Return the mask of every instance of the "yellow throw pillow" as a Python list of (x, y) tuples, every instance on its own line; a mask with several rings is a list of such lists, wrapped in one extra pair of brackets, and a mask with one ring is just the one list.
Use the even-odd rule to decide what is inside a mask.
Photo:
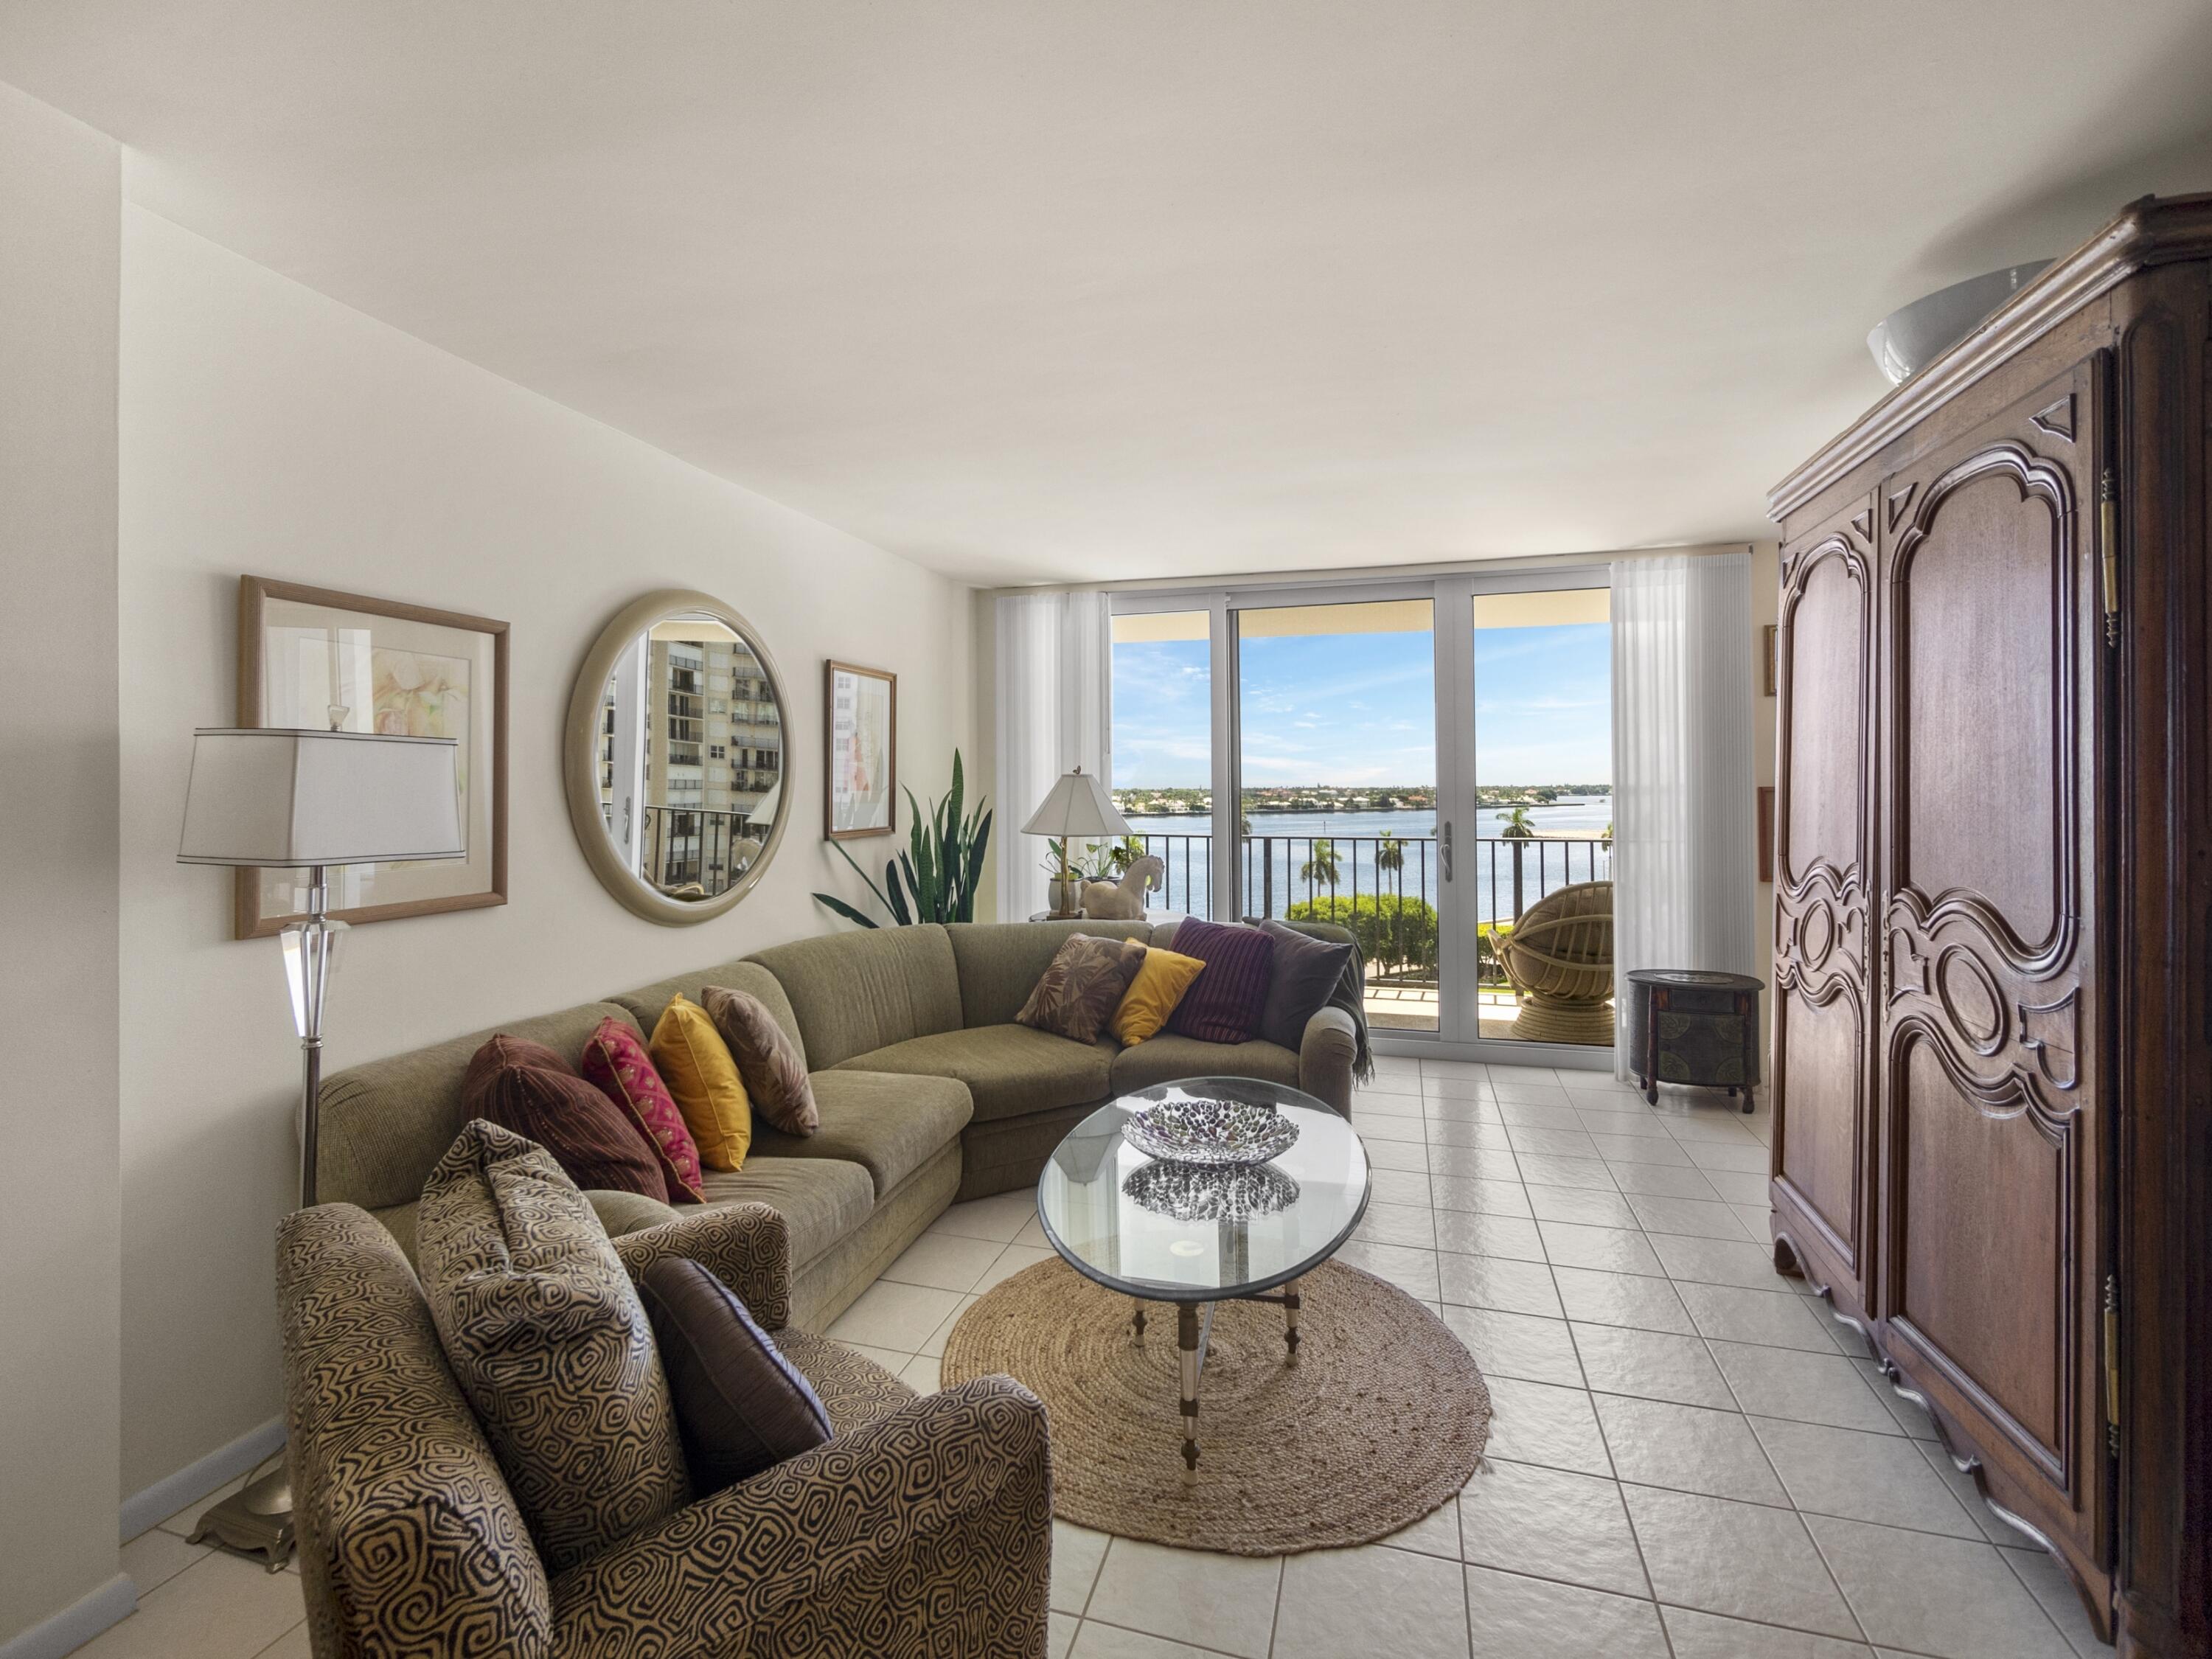
[(678, 994), (657, 1022), (649, 1043), (651, 1058), (696, 1140), (702, 1163), (712, 1169), (735, 1172), (741, 1169), (750, 1147), (751, 1121), (750, 1103), (733, 1059), (711, 1018), (701, 1007)]
[(1157, 1035), (1206, 964), (1200, 959), (1157, 947), (1147, 949), (1135, 977), (1109, 1023), (1112, 1034), (1125, 1045), (1133, 1046)]

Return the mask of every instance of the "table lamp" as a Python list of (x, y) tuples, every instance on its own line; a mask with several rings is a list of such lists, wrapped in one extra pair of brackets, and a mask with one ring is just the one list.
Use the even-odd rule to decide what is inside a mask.
[[(331, 866), (404, 860), (451, 860), (466, 857), (459, 802), (456, 740), (360, 732), (276, 728), (203, 728), (196, 731), (179, 862), (231, 866), (305, 868), (309, 873), (307, 915), (281, 930), (282, 951), (303, 1060), (300, 1206), (315, 1205), (322, 1024), (337, 945), (347, 925), (327, 916), (326, 872)], [(203, 1513), (190, 1541), (212, 1535), (234, 1549), (263, 1552), (272, 1571), (281, 1569), (295, 1547), (289, 1477), (282, 1468)]]
[[(1060, 872), (1056, 879), (1063, 900), (1072, 893), (1073, 878), (1067, 852), (1070, 839), (1118, 838), (1133, 833), (1127, 821), (1113, 804), (1099, 779), (1079, 767), (1058, 779), (1023, 830), (1023, 833), (1054, 838), (1058, 845)], [(1054, 916), (1074, 915), (1079, 907), (1071, 902), (1055, 902)]]

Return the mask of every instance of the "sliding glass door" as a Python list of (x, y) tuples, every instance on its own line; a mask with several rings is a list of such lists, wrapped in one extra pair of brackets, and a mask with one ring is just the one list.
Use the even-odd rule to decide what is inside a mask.
[(1113, 631), (1112, 787), (1137, 838), (1122, 854), (1160, 856), (1166, 876), (1157, 908), (1226, 919), (1334, 920), (1360, 939), (1369, 1024), (1383, 1047), (1504, 1058), (1534, 1042), (1559, 1059), (1610, 1042), (1610, 598), (1601, 570), (1116, 598)]

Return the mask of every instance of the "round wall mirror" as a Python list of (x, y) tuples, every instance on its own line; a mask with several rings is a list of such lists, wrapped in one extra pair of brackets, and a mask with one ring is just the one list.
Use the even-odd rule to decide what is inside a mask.
[(586, 655), (571, 696), (564, 747), (565, 783), (574, 827), (586, 857), (611, 893), (635, 913), (663, 925), (688, 926), (725, 913), (754, 886), (775, 854), (790, 811), (784, 720), (789, 701), (772, 658), (745, 618), (708, 594), (666, 589), (632, 602), (611, 622)]

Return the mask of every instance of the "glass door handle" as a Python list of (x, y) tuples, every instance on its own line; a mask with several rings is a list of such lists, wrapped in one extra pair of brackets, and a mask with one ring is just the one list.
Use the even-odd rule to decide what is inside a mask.
[(1453, 878), (1453, 827), (1449, 820), (1441, 824), (1440, 863), (1443, 879), (1449, 883)]

